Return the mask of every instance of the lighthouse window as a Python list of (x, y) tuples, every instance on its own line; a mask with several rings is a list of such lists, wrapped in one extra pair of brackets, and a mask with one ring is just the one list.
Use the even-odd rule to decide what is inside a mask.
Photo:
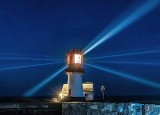
[(81, 55), (79, 54), (75, 54), (75, 63), (81, 64)]

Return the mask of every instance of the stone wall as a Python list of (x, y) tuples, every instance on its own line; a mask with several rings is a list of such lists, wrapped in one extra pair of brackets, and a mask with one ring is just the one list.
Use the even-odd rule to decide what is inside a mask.
[(94, 102), (65, 102), (61, 103), (47, 102), (31, 102), (25, 103), (27, 102), (20, 103), (16, 102), (18, 103), (0, 103), (0, 115), (42, 115), (46, 114), (47, 115), (89, 115), (160, 115), (160, 105), (152, 104), (147, 104), (129, 103), (112, 103)]
[(62, 114), (65, 115), (160, 115), (160, 105), (148, 104), (142, 105), (144, 104), (132, 103), (117, 103), (119, 104), (113, 103), (105, 103), (95, 102), (77, 103), (73, 103), (69, 102), (71, 103), (63, 103), (62, 106)]

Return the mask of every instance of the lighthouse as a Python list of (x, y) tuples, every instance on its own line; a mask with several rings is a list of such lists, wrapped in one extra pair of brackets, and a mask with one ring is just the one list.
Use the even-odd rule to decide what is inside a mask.
[(67, 97), (76, 98), (82, 98), (84, 97), (83, 92), (82, 78), (83, 72), (84, 74), (83, 63), (83, 54), (82, 50), (75, 48), (71, 51), (67, 51), (66, 55), (67, 59), (67, 64), (68, 66), (66, 70), (66, 73), (68, 77), (68, 81), (67, 85), (68, 83), (67, 92)]
[(68, 78), (68, 80), (66, 84), (63, 84), (61, 91), (58, 94), (57, 100), (55, 100), (56, 102), (59, 101), (65, 102), (66, 101), (89, 101), (94, 100), (94, 90), (93, 83), (89, 81), (89, 82), (82, 83), (82, 75), (83, 75), (85, 71), (83, 67), (84, 61), (84, 55), (81, 49), (74, 48), (73, 50), (69, 51), (66, 52), (66, 56), (67, 64), (68, 65), (65, 72), (67, 74)]

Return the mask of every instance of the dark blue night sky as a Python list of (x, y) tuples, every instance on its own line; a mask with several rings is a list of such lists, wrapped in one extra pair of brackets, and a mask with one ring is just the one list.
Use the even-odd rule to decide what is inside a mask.
[[(88, 0), (33, 0), (0, 0), (0, 92), (0, 96), (22, 96), (27, 91), (51, 75), (65, 64), (66, 52), (68, 50), (72, 50), (74, 47), (83, 49), (100, 33), (108, 26), (115, 22), (119, 22), (118, 17), (125, 17), (135, 10), (147, 0), (144, 0)], [(144, 79), (160, 84), (160, 52), (156, 50), (160, 50), (160, 4), (138, 20), (133, 23), (114, 36), (97, 47), (85, 55), (86, 63), (96, 64), (103, 67), (107, 67)], [(100, 92), (100, 86), (105, 84), (108, 95), (160, 95), (160, 88), (153, 87), (128, 79), (120, 77), (117, 75), (102, 71), (85, 65), (85, 70), (86, 72), (83, 77), (83, 81), (89, 81), (94, 82), (95, 91), (99, 96)], [(48, 96), (52, 95), (56, 92), (55, 89), (60, 89), (63, 83), (67, 83), (67, 76), (64, 71), (52, 80), (33, 96)], [(120, 56), (95, 60), (89, 58), (113, 55), (131, 53), (140, 51), (157, 51), (155, 52), (138, 55)], [(4, 68), (32, 65), (48, 63), (52, 63), (54, 60), (31, 60), (34, 59), (60, 59), (64, 63), (42, 66), (16, 68), (4, 70)], [(135, 64), (131, 63), (123, 63), (126, 62), (140, 62)], [(29, 58), (27, 59), (19, 59), (21, 58)], [(122, 62), (120, 63), (114, 63), (116, 62)]]

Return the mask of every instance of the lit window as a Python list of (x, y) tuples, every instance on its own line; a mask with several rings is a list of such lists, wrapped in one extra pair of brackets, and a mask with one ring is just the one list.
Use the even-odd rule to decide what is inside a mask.
[(79, 54), (75, 54), (75, 63), (81, 64), (81, 55)]

